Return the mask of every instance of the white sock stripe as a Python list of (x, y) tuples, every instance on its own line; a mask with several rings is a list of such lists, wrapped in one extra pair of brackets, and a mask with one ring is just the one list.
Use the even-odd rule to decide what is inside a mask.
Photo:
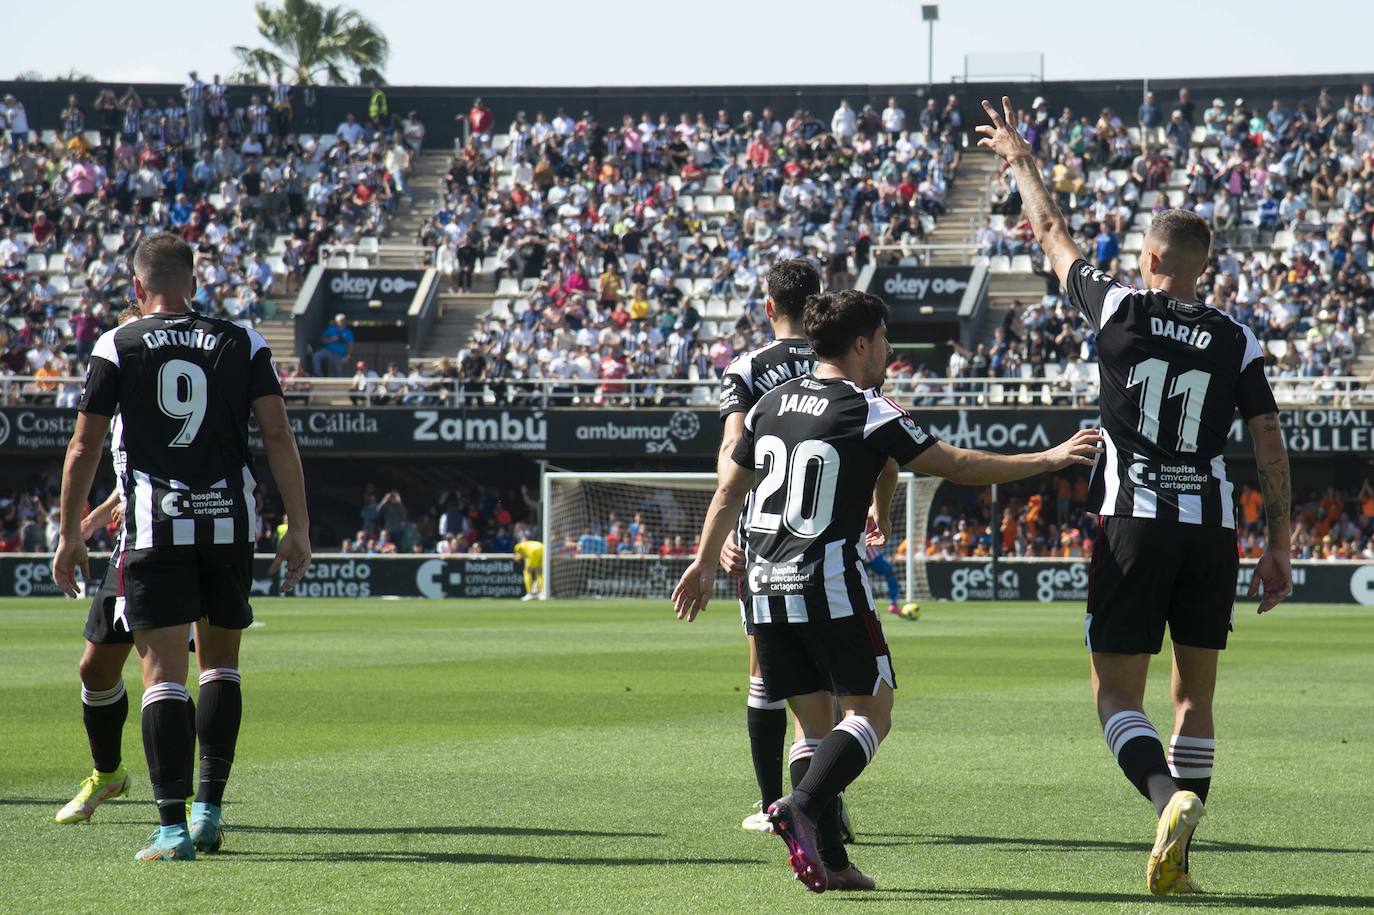
[(749, 682), (749, 686), (751, 690), (757, 689), (762, 690), (764, 687), (764, 679), (761, 677), (755, 677), (751, 676), (748, 678)]
[(784, 710), (787, 705), (786, 700), (772, 701), (768, 701), (765, 696), (758, 696), (750, 695), (747, 701), (747, 707), (763, 710)]
[(156, 702), (167, 700), (172, 701), (187, 701), (191, 698), (189, 691), (183, 684), (171, 682), (159, 682), (145, 690), (142, 699), (141, 708), (145, 709)]
[(800, 759), (808, 758), (814, 755), (816, 748), (820, 745), (821, 741), (816, 739), (805, 739), (796, 741), (790, 746), (789, 757), (789, 763), (794, 762)]
[(241, 682), (241, 677), (237, 668), (213, 668), (201, 672), (199, 676), (199, 684), (202, 686), (212, 681), (219, 680), (237, 682)]
[(1176, 765), (1170, 760), (1168, 767), (1171, 775), (1175, 778), (1211, 778), (1213, 773), (1213, 767), (1209, 765), (1205, 766), (1185, 765), (1182, 766)]
[(1177, 749), (1170, 747), (1166, 754), (1171, 760), (1176, 758), (1180, 760), (1191, 760), (1209, 762), (1214, 759), (1214, 752), (1209, 750), (1199, 750)]
[(121, 678), (113, 687), (103, 690), (91, 690), (83, 686), (81, 692), (83, 704), (94, 707), (101, 707), (115, 704), (127, 694), (124, 683)]
[(1136, 711), (1124, 711), (1112, 716), (1104, 726), (1104, 736), (1112, 753), (1119, 757), (1120, 750), (1129, 741), (1140, 736), (1147, 736), (1159, 740), (1158, 733), (1150, 721), (1143, 713)]
[(854, 736), (860, 743), (864, 750), (867, 760), (871, 761), (876, 752), (879, 742), (876, 732), (870, 723), (865, 717), (857, 715), (850, 715), (835, 726), (835, 730), (841, 730)]
[(1214, 738), (1201, 738), (1175, 734), (1171, 736), (1170, 745), (1171, 750), (1176, 747), (1209, 751), (1215, 751), (1216, 742)]

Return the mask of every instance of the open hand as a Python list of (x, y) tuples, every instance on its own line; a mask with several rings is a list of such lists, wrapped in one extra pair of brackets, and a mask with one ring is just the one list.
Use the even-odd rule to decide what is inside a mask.
[(982, 106), (991, 120), (991, 124), (976, 126), (975, 131), (983, 135), (976, 145), (988, 148), (998, 155), (1008, 160), (1016, 158), (1034, 156), (1030, 146), (1017, 130), (1017, 119), (1008, 96), (1002, 96), (1003, 111), (999, 113), (988, 100), (982, 100)]
[(60, 540), (53, 561), (53, 581), (67, 597), (76, 598), (80, 596), (80, 590), (77, 584), (75, 573), (79, 567), (84, 581), (88, 583), (91, 579), (87, 550), (85, 544), (79, 539), (71, 539), (64, 536)]
[(309, 569), (311, 564), (311, 549), (308, 536), (297, 529), (293, 529), (289, 527), (279, 543), (275, 557), (269, 569), (269, 576), (275, 577), (284, 562), (287, 567), (287, 575), (281, 586), (282, 594), (291, 591)]
[(714, 564), (704, 564), (695, 559), (686, 570), (672, 594), (672, 599), (678, 620), (685, 619), (691, 623), (707, 605), (712, 595), (716, 570)]
[(1073, 465), (1092, 466), (1102, 447), (1102, 435), (1099, 429), (1085, 429), (1077, 432), (1068, 440), (1044, 453), (1051, 464), (1051, 470), (1060, 470)]

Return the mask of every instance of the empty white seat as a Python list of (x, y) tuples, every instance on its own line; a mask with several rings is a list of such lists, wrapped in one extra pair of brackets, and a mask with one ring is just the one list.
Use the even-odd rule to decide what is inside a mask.
[(696, 205), (693, 197), (684, 195), (678, 197), (677, 204), (680, 210), (686, 213), (696, 211)]
[(1283, 250), (1292, 245), (1295, 239), (1293, 231), (1287, 230), (1281, 230), (1276, 232), (1271, 247), (1275, 250)]
[(712, 193), (718, 193), (724, 189), (723, 177), (718, 173), (713, 173), (706, 176), (703, 183), (703, 190)]
[(667, 180), (667, 183), (672, 187), (674, 191), (680, 192), (683, 185), (683, 181), (680, 175), (670, 175)]
[(699, 296), (708, 296), (711, 290), (712, 282), (710, 278), (697, 278), (692, 281), (692, 294)]
[(731, 213), (735, 212), (735, 202), (733, 196), (728, 194), (715, 197), (715, 211), (723, 213)]
[(504, 320), (509, 320), (511, 316), (510, 300), (499, 298), (493, 300), (491, 304), (490, 313), (492, 317)]
[(48, 272), (56, 273), (63, 273), (67, 270), (66, 259), (66, 255), (61, 252), (49, 255), (46, 268)]
[(1207, 138), (1207, 129), (1205, 125), (1198, 125), (1193, 128), (1191, 135), (1191, 144), (1196, 146), (1204, 143)]
[(725, 317), (728, 313), (728, 306), (726, 300), (719, 297), (708, 299), (703, 314), (713, 317)]
[(265, 258), (265, 261), (269, 266), (274, 274), (284, 276), (289, 272), (286, 264), (283, 258), (279, 255), (270, 255)]
[(273, 243), (269, 250), (272, 253), (278, 254), (285, 251), (286, 243), (290, 236), (286, 235), (275, 235)]
[(26, 270), (29, 272), (46, 272), (48, 260), (42, 253), (38, 254), (29, 254), (26, 258)]
[(328, 258), (327, 267), (334, 269), (348, 269), (348, 259), (342, 255), (333, 255)]
[(719, 335), (718, 324), (715, 320), (705, 320), (701, 323), (699, 336), (703, 338), (713, 338)]
[(498, 295), (509, 296), (516, 296), (520, 291), (520, 284), (517, 279), (510, 277), (505, 277), (500, 280), (496, 291)]
[(70, 284), (68, 278), (65, 274), (58, 274), (51, 277), (49, 281), (54, 290), (60, 295), (70, 291)]
[(512, 315), (517, 317), (522, 315), (530, 310), (530, 303), (528, 299), (517, 299), (512, 304)]
[(998, 255), (990, 257), (988, 266), (989, 272), (996, 273), (1006, 273), (1011, 271), (1011, 261), (1009, 257), (1005, 255)]
[(489, 256), (482, 259), (479, 268), (479, 272), (485, 275), (493, 274), (499, 265), (499, 259), (495, 256)]
[(1033, 269), (1033, 263), (1030, 255), (1024, 254), (1018, 254), (1011, 259), (1010, 268), (1011, 272), (1031, 272)]
[(1142, 230), (1148, 229), (1153, 219), (1153, 212), (1146, 210), (1142, 210), (1135, 213), (1132, 220), (1132, 228)]
[(688, 236), (680, 236), (677, 240), (677, 247), (680, 253), (686, 253), (692, 245), (693, 239)]
[(1111, 169), (1108, 174), (1112, 181), (1120, 188), (1129, 180), (1130, 174), (1128, 170), (1124, 169)]
[(492, 136), (492, 149), (499, 153), (503, 152), (509, 148), (511, 141), (509, 134), (498, 134)]
[(1133, 271), (1138, 269), (1138, 255), (1134, 253), (1125, 252), (1120, 255), (1120, 266), (1123, 271)]
[(991, 258), (987, 255), (974, 255), (971, 259), (971, 266), (980, 266), (987, 267)]
[(1186, 192), (1182, 189), (1171, 189), (1166, 192), (1170, 208), (1180, 208), (1186, 200)]
[(1143, 243), (1143, 232), (1132, 231), (1127, 233), (1122, 245), (1123, 250), (1137, 252), (1141, 250)]
[(522, 292), (534, 290), (538, 284), (538, 279), (533, 277), (525, 277), (520, 282), (520, 289)]
[(360, 270), (364, 270), (369, 269), (370, 265), (368, 258), (356, 255), (349, 258), (348, 263), (349, 269)]
[(1139, 204), (1142, 209), (1152, 209), (1158, 197), (1159, 192), (1156, 190), (1146, 190), (1141, 192)]
[(359, 239), (357, 251), (362, 254), (371, 255), (379, 254), (380, 249), (378, 237), (373, 236), (364, 236)]
[(687, 278), (677, 278), (673, 280), (673, 286), (685, 295), (691, 294), (693, 288), (691, 279)]
[(716, 212), (714, 199), (709, 195), (701, 195), (693, 199), (696, 212), (704, 214), (710, 214)]

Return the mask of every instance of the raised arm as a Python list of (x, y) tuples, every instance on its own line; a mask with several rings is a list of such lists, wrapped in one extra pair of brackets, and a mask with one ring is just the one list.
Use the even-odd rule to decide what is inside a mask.
[(941, 477), (960, 485), (977, 486), (1010, 482), (1075, 465), (1091, 466), (1100, 448), (1102, 438), (1099, 430), (1079, 430), (1068, 440), (1047, 451), (1015, 455), (1001, 455), (956, 447), (943, 442), (937, 442), (908, 464), (908, 469)]
[(1036, 239), (1044, 252), (1050, 266), (1062, 285), (1066, 284), (1069, 268), (1082, 254), (1072, 240), (1067, 223), (1045, 185), (1031, 147), (1015, 128), (1015, 116), (1009, 98), (1002, 96), (1003, 113), (999, 114), (986, 99), (981, 103), (993, 123), (979, 126), (974, 129), (984, 135), (978, 142), (979, 146), (988, 148), (1007, 161), (1015, 177), (1022, 200), (1023, 211), (1030, 222)]
[(1248, 593), (1250, 597), (1258, 596), (1262, 584), (1263, 592), (1257, 613), (1265, 613), (1291, 594), (1292, 587), (1291, 564), (1291, 493), (1289, 463), (1277, 413), (1271, 412), (1251, 418), (1247, 424), (1254, 446), (1257, 467), (1267, 522), (1267, 550), (1258, 562)]

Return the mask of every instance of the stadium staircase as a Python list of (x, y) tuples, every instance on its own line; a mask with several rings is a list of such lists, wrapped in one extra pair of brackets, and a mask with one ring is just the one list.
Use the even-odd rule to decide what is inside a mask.
[[(958, 167), (945, 200), (945, 211), (939, 217), (933, 230), (925, 238), (926, 243), (937, 245), (968, 245), (973, 243), (978, 229), (989, 211), (989, 183), (997, 172), (997, 159), (992, 153), (970, 145), (962, 151)], [(937, 250), (931, 252), (930, 263), (934, 265), (959, 265), (968, 263), (969, 251), (953, 249)]]

